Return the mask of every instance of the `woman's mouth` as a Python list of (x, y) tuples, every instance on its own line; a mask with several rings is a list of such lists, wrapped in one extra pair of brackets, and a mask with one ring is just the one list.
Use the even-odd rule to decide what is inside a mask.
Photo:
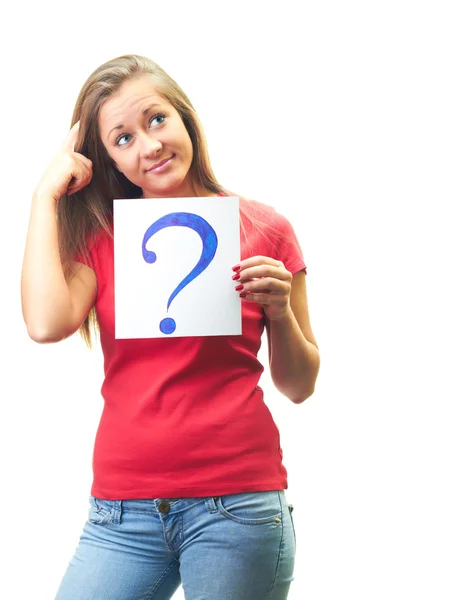
[(164, 171), (169, 167), (170, 163), (175, 156), (175, 154), (173, 154), (173, 155), (157, 163), (147, 170), (147, 172), (154, 173), (160, 173)]

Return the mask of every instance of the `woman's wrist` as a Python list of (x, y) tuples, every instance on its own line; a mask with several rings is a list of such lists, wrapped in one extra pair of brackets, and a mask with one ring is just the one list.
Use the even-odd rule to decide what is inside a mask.
[(42, 209), (49, 207), (55, 212), (56, 211), (57, 201), (51, 193), (46, 191), (37, 187), (33, 194), (32, 201), (33, 206), (38, 206)]

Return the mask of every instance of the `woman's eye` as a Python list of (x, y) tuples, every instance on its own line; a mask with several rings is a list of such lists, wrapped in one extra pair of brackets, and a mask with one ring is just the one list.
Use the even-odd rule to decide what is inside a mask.
[(154, 115), (150, 120), (150, 124), (152, 124), (154, 122), (158, 125), (165, 121), (166, 116), (167, 115), (159, 113), (161, 114)]
[(122, 140), (125, 140), (125, 138), (129, 138), (130, 137), (129, 134), (125, 134), (123, 135), (118, 137), (115, 143), (116, 143), (117, 146), (122, 146), (129, 142), (127, 142), (121, 143)]
[[(157, 125), (161, 125), (165, 120), (167, 115), (162, 113), (160, 113), (153, 116), (149, 122), (151, 126), (154, 122), (156, 126)], [(130, 134), (123, 134), (117, 138), (115, 142), (115, 146), (123, 146), (129, 143), (129, 138), (131, 138)]]

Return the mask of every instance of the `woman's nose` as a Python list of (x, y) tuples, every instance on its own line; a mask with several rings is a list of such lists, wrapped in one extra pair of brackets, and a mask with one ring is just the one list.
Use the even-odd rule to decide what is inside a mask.
[(155, 138), (150, 135), (146, 134), (140, 138), (140, 152), (141, 156), (145, 157), (149, 157), (156, 156), (161, 151), (162, 145), (159, 139)]

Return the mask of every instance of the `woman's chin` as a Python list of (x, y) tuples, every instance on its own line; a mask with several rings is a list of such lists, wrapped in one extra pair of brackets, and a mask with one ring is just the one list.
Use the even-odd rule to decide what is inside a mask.
[(177, 183), (147, 187), (143, 191), (142, 197), (145, 198), (172, 197), (192, 197), (197, 195), (192, 184), (183, 181)]

